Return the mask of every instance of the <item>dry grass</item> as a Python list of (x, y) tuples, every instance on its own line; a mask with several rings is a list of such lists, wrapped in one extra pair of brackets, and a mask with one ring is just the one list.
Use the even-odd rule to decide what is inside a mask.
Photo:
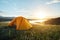
[(31, 25), (34, 27), (32, 29), (24, 31), (18, 31), (14, 29), (16, 28), (12, 28), (6, 27), (7, 25), (7, 23), (2, 24), (4, 23), (0, 23), (0, 39), (2, 40), (6, 40), (4, 39), (8, 40), (10, 39), (11, 40), (60, 40), (60, 25)]

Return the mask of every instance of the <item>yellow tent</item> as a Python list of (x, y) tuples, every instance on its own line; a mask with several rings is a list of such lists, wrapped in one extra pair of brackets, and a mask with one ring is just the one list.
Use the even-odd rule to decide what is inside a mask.
[(27, 30), (31, 28), (32, 26), (26, 18), (22, 17), (17, 17), (13, 19), (9, 24), (9, 26), (17, 25), (16, 26), (16, 30)]

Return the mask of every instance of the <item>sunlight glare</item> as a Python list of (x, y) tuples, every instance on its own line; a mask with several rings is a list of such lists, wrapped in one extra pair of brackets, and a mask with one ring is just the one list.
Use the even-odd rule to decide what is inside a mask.
[(46, 18), (46, 14), (43, 12), (38, 12), (36, 15), (37, 18), (42, 19)]

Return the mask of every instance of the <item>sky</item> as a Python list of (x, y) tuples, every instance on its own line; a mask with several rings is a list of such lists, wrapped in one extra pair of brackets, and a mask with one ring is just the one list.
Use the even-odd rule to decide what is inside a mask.
[[(36, 15), (38, 16), (40, 14), (41, 15), (41, 14), (44, 14), (47, 15), (47, 17), (60, 17), (60, 0), (0, 0), (0, 16), (6, 16), (6, 17), (14, 17), (14, 16), (24, 16), (24, 17), (31, 18), (35, 17)], [(37, 15), (38, 14), (38, 15)]]

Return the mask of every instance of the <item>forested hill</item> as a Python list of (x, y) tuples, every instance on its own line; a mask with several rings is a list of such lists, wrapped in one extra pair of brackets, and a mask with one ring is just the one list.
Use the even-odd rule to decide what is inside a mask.
[(56, 25), (60, 25), (60, 17), (56, 18), (53, 18), (49, 20), (45, 21), (45, 24), (51, 24)]
[[(14, 18), (16, 17), (6, 17), (0, 16), (0, 22), (5, 21), (10, 21)], [(39, 20), (37, 19), (27, 19), (32, 21), (33, 20)]]
[(0, 16), (0, 22), (3, 21), (9, 21), (13, 19), (15, 17), (4, 17)]

